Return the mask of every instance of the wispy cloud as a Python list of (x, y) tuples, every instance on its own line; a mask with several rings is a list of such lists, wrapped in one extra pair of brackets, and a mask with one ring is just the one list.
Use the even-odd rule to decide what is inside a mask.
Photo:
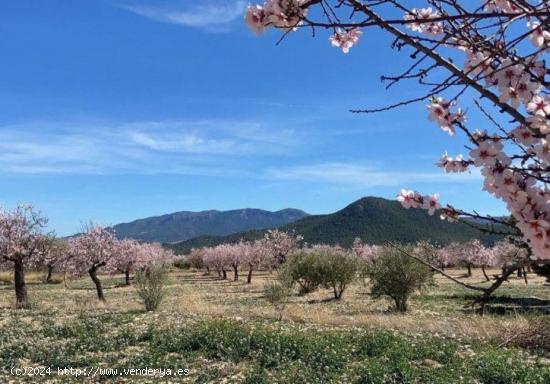
[(157, 2), (153, 4), (143, 1), (119, 4), (119, 7), (156, 21), (189, 27), (204, 28), (214, 31), (225, 31), (219, 28), (226, 26), (237, 18), (241, 17), (246, 6), (246, 2), (242, 0), (211, 0), (201, 1), (199, 2)]
[[(216, 175), (246, 172), (246, 166), (241, 170), (235, 168), (241, 157), (283, 155), (298, 144), (290, 131), (264, 127), (256, 123), (233, 121), (165, 121), (161, 122), (138, 122), (121, 124), (61, 123), (32, 123), (0, 127), (0, 173), (143, 173), (175, 173)], [(250, 132), (257, 132), (256, 137)]]
[(376, 187), (394, 187), (403, 186), (409, 183), (467, 182), (481, 180), (479, 173), (445, 174), (443, 171), (439, 172), (409, 172), (389, 171), (359, 164), (347, 163), (321, 163), (319, 164), (294, 166), (268, 169), (266, 176), (271, 179), (282, 180), (289, 180), (328, 184), (334, 184), (355, 187), (365, 189)]
[(194, 133), (185, 133), (178, 135), (170, 135), (156, 136), (153, 134), (141, 132), (133, 132), (127, 132), (129, 137), (134, 143), (153, 150), (162, 151), (192, 153), (231, 153), (234, 148), (238, 145), (235, 141), (229, 140), (206, 139)]
[(258, 154), (267, 155), (284, 153), (298, 144), (299, 140), (298, 136), (292, 129), (284, 128), (268, 127), (256, 122), (238, 121), (202, 120), (198, 121), (181, 121), (145, 122), (126, 125), (120, 128), (134, 144), (157, 151), (197, 154), (251, 155)]

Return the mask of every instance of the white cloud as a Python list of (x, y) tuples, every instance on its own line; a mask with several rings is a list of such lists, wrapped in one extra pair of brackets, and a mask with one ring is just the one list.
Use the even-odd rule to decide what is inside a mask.
[(121, 128), (132, 142), (142, 147), (161, 152), (167, 152), (197, 154), (244, 155), (261, 154), (265, 155), (282, 154), (297, 145), (299, 140), (292, 130), (264, 126), (258, 123), (242, 121), (199, 120), (201, 121), (173, 121), (127, 124)]
[(206, 28), (210, 29), (226, 25), (241, 17), (246, 6), (246, 2), (242, 0), (234, 1), (231, 0), (225, 1), (218, 0), (214, 1), (205, 1), (201, 0), (199, 4), (188, 5), (176, 4), (160, 4), (150, 5), (143, 2), (119, 5), (121, 8), (151, 19), (156, 21), (190, 27)]
[(445, 174), (443, 171), (439, 172), (410, 172), (388, 171), (358, 164), (348, 163), (322, 163), (320, 164), (306, 165), (277, 168), (271, 168), (267, 170), (267, 177), (272, 179), (302, 181), (329, 184), (335, 184), (355, 187), (363, 189), (378, 187), (394, 187), (403, 186), (410, 183), (464, 182), (482, 180), (478, 172), (457, 174)]
[[(212, 175), (239, 174), (246, 170), (246, 162), (240, 163), (241, 158), (251, 156), (283, 155), (296, 145), (297, 141), (288, 135), (286, 130), (268, 129), (256, 123), (232, 121), (163, 121), (118, 124), (66, 123), (31, 123), (0, 127), (0, 173), (81, 173), (85, 174), (120, 173), (175, 173)], [(244, 134), (252, 129), (258, 136)], [(279, 136), (288, 140), (275, 140)]]
[(148, 133), (138, 132), (128, 132), (129, 136), (132, 141), (138, 144), (156, 151), (181, 152), (194, 153), (230, 153), (238, 144), (231, 140), (225, 140), (205, 139), (196, 135), (195, 133), (186, 133), (179, 135), (166, 135), (159, 137)]

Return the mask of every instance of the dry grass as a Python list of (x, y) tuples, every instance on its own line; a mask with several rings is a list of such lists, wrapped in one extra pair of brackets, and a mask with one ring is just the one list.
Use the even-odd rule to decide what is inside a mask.
[(501, 341), (500, 346), (514, 346), (524, 348), (544, 350), (550, 353), (550, 318), (546, 317), (547, 318), (538, 318), (524, 319), (524, 321), (516, 323), (513, 327), (509, 327), (503, 331), (500, 337)]
[[(468, 303), (467, 292), (460, 289), (446, 279), (437, 277), (435, 286), (417, 295), (412, 301), (412, 310), (404, 315), (391, 312), (391, 303), (383, 300), (373, 300), (368, 295), (368, 286), (361, 284), (355, 284), (345, 293), (342, 301), (327, 301), (331, 294), (328, 290), (321, 290), (306, 296), (292, 296), (285, 312), (285, 318), (297, 322), (339, 327), (356, 326), (367, 326), (387, 328), (408, 334), (435, 334), (460, 339), (473, 339), (478, 340), (499, 339), (504, 331), (526, 323), (525, 315), (517, 314), (502, 316), (475, 316), (463, 305)], [(173, 275), (173, 288), (178, 287), (181, 294), (171, 295), (166, 305), (177, 310), (202, 315), (253, 318), (276, 318), (276, 313), (262, 298), (262, 287), (266, 280), (273, 279), (272, 275), (262, 273), (254, 279), (252, 284), (248, 285), (241, 282), (223, 281), (194, 272), (180, 272)], [(523, 280), (513, 278), (503, 289), (503, 294), (513, 294), (519, 297), (535, 297), (541, 300), (550, 300), (550, 291), (542, 278), (529, 274), (529, 286), (525, 286)], [(464, 280), (473, 283), (481, 283), (483, 279), (481, 273), (476, 272), (472, 277)], [(454, 275), (461, 276), (464, 271), (451, 271)]]
[[(306, 296), (292, 295), (284, 314), (284, 319), (300, 323), (334, 327), (364, 326), (385, 328), (411, 335), (438, 335), (455, 339), (474, 340), (504, 340), (510, 329), (525, 328), (529, 320), (523, 314), (511, 312), (505, 315), (477, 316), (465, 307), (471, 300), (470, 293), (441, 277), (436, 277), (436, 285), (416, 295), (412, 300), (410, 312), (404, 315), (392, 312), (390, 301), (371, 299), (368, 294), (368, 286), (361, 282), (351, 286), (340, 301), (329, 300), (332, 292), (323, 289)], [(160, 309), (164, 313), (176, 315), (188, 315), (219, 316), (249, 319), (275, 319), (277, 314), (262, 297), (263, 284), (276, 276), (265, 272), (257, 273), (251, 285), (242, 281), (220, 280), (215, 276), (206, 276), (200, 271), (176, 271), (170, 274), (168, 294)], [(33, 303), (41, 309), (58, 311), (68, 314), (76, 314), (92, 310), (103, 310), (119, 312), (141, 311), (143, 307), (133, 287), (120, 287), (122, 276), (103, 276), (107, 304), (99, 303), (95, 298), (95, 292), (88, 278), (70, 282), (67, 288), (62, 284), (40, 284), (44, 277), (38, 273), (30, 273), (26, 275), (29, 283), (29, 293)], [(522, 279), (514, 278), (503, 286), (499, 294), (505, 298), (529, 298), (541, 301), (550, 301), (550, 289), (543, 278), (530, 274), (527, 287)], [(13, 293), (10, 285), (0, 285), (0, 307), (10, 308), (13, 301)], [(483, 283), (481, 271), (475, 271), (474, 276), (463, 280), (473, 283)], [(452, 275), (461, 276), (463, 271), (453, 270)]]

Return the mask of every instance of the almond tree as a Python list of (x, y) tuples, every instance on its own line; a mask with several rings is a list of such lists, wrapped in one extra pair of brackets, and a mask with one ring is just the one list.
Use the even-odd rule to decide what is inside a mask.
[(450, 245), (446, 247), (442, 247), (437, 250), (436, 259), (436, 265), (440, 267), (442, 270), (455, 264), (456, 262), (455, 258), (455, 254), (449, 250), (449, 247), (453, 248), (454, 244), (455, 243), (451, 243)]
[(227, 273), (225, 269), (227, 265), (227, 260), (220, 246), (205, 248), (204, 255), (204, 259), (205, 265), (207, 265), (211, 268), (217, 271), (219, 277), (223, 279), (227, 279)]
[(204, 263), (204, 253), (206, 248), (192, 248), (189, 254), (185, 258), (185, 259), (191, 266), (191, 267), (201, 270), (199, 269), (205, 268), (206, 270), (206, 275), (210, 275), (210, 266)]
[[(506, 240), (496, 242), (492, 250), (495, 265), (500, 266), (504, 271), (511, 268), (509, 266), (514, 266), (522, 263), (528, 256), (528, 251), (524, 248), (520, 247), (512, 241)], [(527, 282), (527, 277), (525, 273), (523, 273), (523, 267), (517, 269), (518, 273), (518, 277), (524, 277), (526, 284)]]
[(112, 273), (124, 273), (125, 277), (125, 284), (130, 286), (130, 275), (137, 270), (143, 270), (155, 265), (167, 265), (173, 262), (175, 256), (172, 251), (165, 248), (159, 243), (140, 243), (133, 239), (115, 240), (114, 247), (114, 255), (111, 261), (112, 268), (110, 268)]
[(272, 250), (269, 246), (269, 242), (264, 238), (257, 240), (253, 243), (245, 254), (244, 259), (244, 263), (248, 264), (248, 268), (247, 283), (250, 284), (252, 280), (252, 275), (254, 270), (258, 270), (263, 266), (270, 268), (273, 263), (273, 254)]
[(355, 238), (352, 246), (352, 250), (359, 258), (368, 263), (373, 263), (380, 254), (383, 248), (381, 246), (362, 243), (360, 238)]
[(175, 261), (175, 255), (173, 251), (164, 247), (159, 243), (143, 243), (138, 245), (138, 253), (137, 259), (135, 265), (135, 269), (146, 269), (154, 265), (168, 266)]
[(430, 242), (425, 240), (421, 240), (416, 243), (413, 248), (414, 253), (428, 262), (432, 264), (436, 264), (439, 260), (438, 259), (439, 248), (434, 244)]
[(479, 254), (477, 258), (477, 263), (480, 267), (485, 278), (489, 283), (490, 279), (487, 273), (486, 268), (495, 266), (496, 261), (494, 252), (494, 248), (482, 246), (480, 250)]
[(246, 244), (242, 242), (237, 244), (223, 244), (219, 246), (219, 250), (222, 254), (222, 258), (224, 258), (229, 266), (233, 269), (234, 273), (234, 281), (239, 281), (239, 266), (240, 266), (244, 256), (243, 253), (248, 251)]
[(201, 262), (206, 268), (209, 273), (210, 268), (217, 270), (220, 277), (226, 278), (225, 266), (230, 266), (234, 272), (234, 281), (239, 281), (239, 267), (244, 264), (248, 266), (247, 283), (250, 284), (252, 279), (252, 274), (255, 269), (258, 269), (265, 259), (272, 260), (273, 250), (267, 247), (264, 238), (256, 241), (253, 245), (242, 240), (236, 244), (222, 244), (215, 247), (207, 247), (199, 249), (193, 249), (191, 254), (194, 260), (200, 257)]
[(38, 263), (43, 266), (47, 268), (47, 274), (45, 280), (48, 284), (52, 282), (52, 277), (54, 270), (63, 264), (67, 256), (69, 248), (68, 242), (64, 239), (52, 237), (49, 240), (49, 245), (45, 251), (40, 256)]
[(302, 235), (297, 235), (293, 232), (286, 232), (275, 229), (276, 230), (269, 230), (264, 236), (265, 246), (271, 249), (276, 265), (282, 264), (286, 260), (286, 256), (292, 251), (296, 249), (299, 245), (299, 244), (303, 239)]
[(70, 252), (71, 256), (69, 266), (72, 273), (77, 276), (82, 276), (88, 273), (96, 288), (98, 299), (105, 302), (105, 299), (101, 282), (97, 275), (98, 271), (102, 268), (108, 271), (114, 270), (113, 261), (113, 257), (116, 256), (117, 248), (117, 240), (111, 229), (97, 225), (89, 224), (84, 230), (82, 234), (70, 240)]
[(462, 244), (454, 243), (447, 247), (447, 254), (452, 255), (451, 257), (455, 263), (463, 263), (467, 269), (467, 277), (472, 277), (472, 267), (480, 267), (484, 276), (487, 281), (491, 281), (486, 271), (486, 268), (495, 265), (494, 249), (485, 247), (479, 240), (475, 239)]
[(231, 246), (232, 250), (230, 257), (230, 262), (234, 269), (235, 277), (234, 281), (238, 281), (238, 269), (239, 265), (243, 264), (247, 264), (249, 268), (247, 279), (247, 283), (250, 283), (251, 281), (254, 257), (254, 249), (250, 243), (242, 240), (238, 243)]
[(31, 204), (20, 204), (12, 211), (0, 208), (0, 261), (14, 270), (14, 281), (16, 300), (16, 308), (20, 309), (29, 307), (27, 290), (25, 280), (25, 270), (26, 266), (37, 262), (48, 249), (50, 242), (50, 237), (45, 234), (45, 230), (48, 220), (37, 210)]
[(116, 241), (114, 245), (115, 245), (115, 256), (112, 261), (113, 268), (113, 272), (117, 272), (125, 274), (125, 285), (130, 286), (130, 274), (134, 269), (136, 265), (138, 260), (138, 256), (140, 249), (140, 245), (137, 241), (130, 239), (123, 239), (125, 240)]
[[(489, 288), (467, 286), (483, 293), (478, 302), (483, 306), (490, 296), (513, 272), (534, 260), (538, 263), (550, 262), (550, 101), (547, 62), (550, 43), (550, 10), (547, 1), (512, 0), (427, 0), (416, 2), (416, 7), (425, 4), (425, 8), (411, 8), (410, 2), (398, 0), (268, 0), (262, 5), (250, 5), (246, 14), (246, 24), (258, 34), (269, 28), (281, 29), (285, 36), (299, 29), (306, 28), (318, 36), (317, 30), (330, 30), (330, 43), (346, 53), (359, 42), (364, 32), (375, 28), (394, 38), (391, 48), (408, 56), (413, 61), (397, 74), (382, 77), (387, 89), (406, 81), (414, 81), (418, 96), (381, 107), (353, 110), (359, 114), (393, 110), (403, 105), (428, 101), (428, 118), (451, 136), (461, 135), (468, 153), (452, 156), (444, 153), (437, 164), (448, 173), (465, 172), (477, 167), (484, 178), (484, 190), (505, 202), (514, 220), (507, 220), (458, 209), (450, 205), (440, 206), (438, 194), (425, 195), (415, 191), (402, 190), (398, 198), (405, 208), (424, 208), (431, 214), (438, 212), (443, 219), (463, 222), (485, 231), (513, 236), (516, 243), (528, 251), (526, 258), (506, 267)], [(465, 110), (459, 104), (477, 108), (486, 119), (480, 130), (475, 130), (467, 121)], [(474, 224), (465, 218), (482, 219), (491, 226)]]
[(460, 255), (459, 260), (465, 264), (467, 268), (467, 277), (472, 277), (472, 267), (476, 266), (479, 262), (479, 258), (484, 249), (483, 244), (478, 240), (476, 239), (460, 245)]

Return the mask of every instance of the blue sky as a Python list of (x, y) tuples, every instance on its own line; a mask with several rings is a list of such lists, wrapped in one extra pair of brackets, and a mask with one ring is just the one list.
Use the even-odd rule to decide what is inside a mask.
[[(331, 47), (323, 30), (314, 39), (308, 31), (292, 34), (278, 46), (279, 33), (275, 31), (256, 38), (242, 23), (245, 1), (223, 0), (188, 1), (116, 0), (19, 0), (0, 3), (0, 204), (10, 207), (22, 201), (35, 203), (50, 219), (51, 227), (63, 236), (77, 231), (83, 222), (92, 220), (106, 225), (179, 210), (227, 209), (254, 207), (275, 210), (293, 206), (313, 213), (333, 212), (362, 196), (373, 195), (393, 198), (402, 187), (440, 193), (443, 201), (459, 207), (494, 214), (504, 213), (503, 206), (483, 191), (478, 173), (447, 176), (433, 164), (446, 149), (453, 155), (465, 152), (462, 138), (451, 138), (428, 121), (423, 103), (391, 112), (372, 115), (352, 115), (348, 109), (386, 105), (402, 97), (419, 95), (414, 84), (403, 85), (390, 92), (384, 90), (378, 77), (401, 70), (408, 60), (389, 49), (389, 38), (372, 30), (347, 56)], [(475, 112), (470, 115), (470, 123), (476, 124)]]

